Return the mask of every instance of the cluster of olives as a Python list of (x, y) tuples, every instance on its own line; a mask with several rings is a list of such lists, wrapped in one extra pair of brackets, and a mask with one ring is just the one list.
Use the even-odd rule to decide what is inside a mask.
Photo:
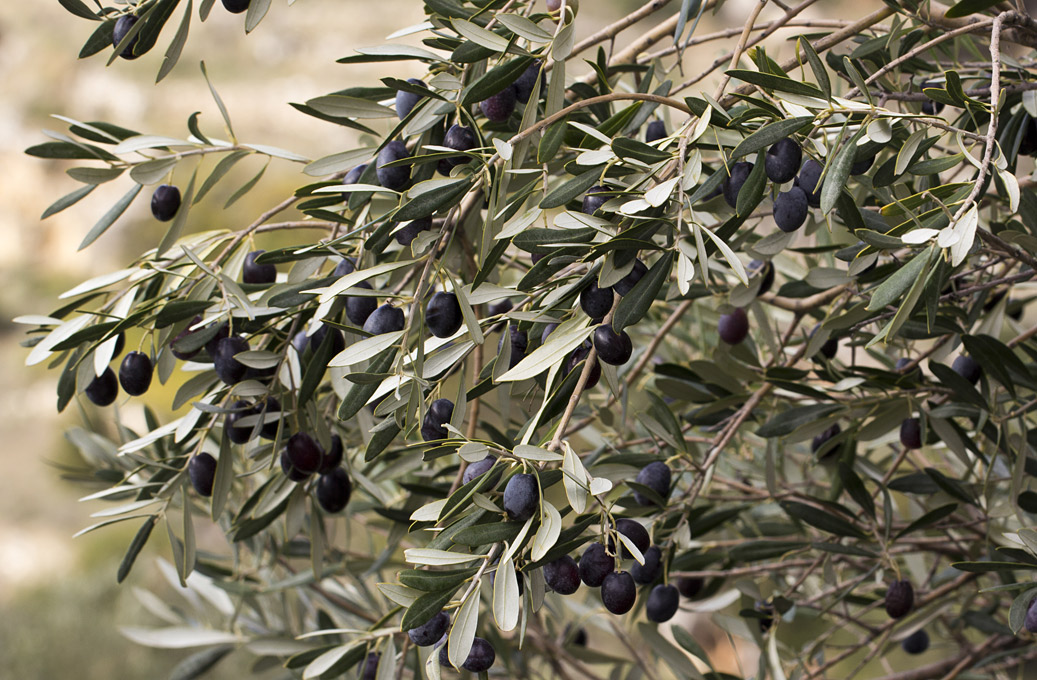
[[(83, 391), (91, 402), (102, 407), (110, 405), (117, 399), (120, 385), (127, 394), (134, 396), (141, 396), (149, 389), (154, 371), (153, 363), (149, 355), (139, 351), (128, 352), (121, 363), (117, 377), (111, 367), (107, 367), (99, 376), (95, 376)], [(119, 357), (125, 346), (125, 336), (121, 333), (116, 336), (116, 343), (112, 357)]]
[[(767, 178), (780, 186), (792, 180), (794, 185), (786, 191), (779, 191), (773, 203), (773, 218), (778, 228), (787, 233), (797, 231), (805, 222), (809, 208), (820, 208), (820, 180), (825, 166), (812, 158), (802, 162), (803, 154), (800, 144), (790, 137), (785, 137), (769, 147), (764, 158), (764, 168)], [(754, 166), (751, 161), (740, 161), (731, 165), (721, 187), (721, 192), (729, 207), (736, 207), (738, 197)], [(851, 174), (858, 175), (867, 171), (874, 161), (874, 154), (856, 160), (851, 169)]]
[[(440, 611), (425, 623), (408, 631), (408, 636), (412, 643), (420, 647), (440, 647), (439, 662), (442, 667), (450, 667), (446, 642), (451, 621), (449, 616), (444, 612)], [(496, 658), (496, 654), (492, 645), (485, 639), (476, 636), (466, 659), (462, 664), (461, 668), (472, 673), (481, 673), (487, 671), (493, 664)], [(370, 666), (372, 657), (370, 654), (366, 665)], [(365, 678), (367, 672), (365, 667)]]

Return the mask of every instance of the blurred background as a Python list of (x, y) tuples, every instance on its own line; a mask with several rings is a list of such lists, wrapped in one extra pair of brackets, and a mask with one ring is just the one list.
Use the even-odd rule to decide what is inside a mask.
[[(75, 249), (97, 219), (127, 190), (126, 178), (101, 186), (75, 207), (41, 222), (39, 216), (55, 199), (81, 186), (64, 173), (71, 163), (24, 156), (24, 148), (47, 140), (41, 130), (63, 131), (67, 126), (51, 114), (62, 114), (82, 121), (103, 120), (147, 133), (186, 138), (186, 118), (200, 110), (202, 130), (222, 138), (223, 126), (197, 65), (203, 59), (228, 108), (240, 140), (275, 145), (314, 158), (351, 148), (353, 133), (302, 115), (287, 105), (349, 86), (378, 84), (378, 76), (420, 77), (417, 63), (345, 66), (333, 62), (358, 47), (382, 44), (390, 33), (424, 20), (420, 0), (381, 0), (371, 3), (307, 0), (291, 6), (277, 0), (264, 22), (246, 39), (243, 34), (243, 15), (230, 15), (217, 3), (205, 24), (195, 21), (179, 65), (158, 87), (153, 81), (182, 11), (178, 9), (153, 52), (135, 61), (104, 66), (111, 50), (82, 61), (75, 56), (95, 25), (70, 15), (54, 0), (0, 3), (0, 79), (6, 91), (0, 106), (0, 412), (0, 657), (0, 675), (12, 678), (138, 679), (164, 677), (187, 652), (164, 652), (137, 646), (121, 637), (117, 626), (141, 622), (140, 608), (131, 588), (164, 588), (154, 560), (168, 550), (168, 541), (156, 534), (124, 586), (116, 586), (116, 569), (137, 526), (130, 522), (73, 539), (73, 533), (91, 524), (90, 507), (76, 501), (88, 491), (62, 480), (59, 466), (77, 463), (77, 455), (63, 431), (81, 424), (84, 416), (74, 402), (62, 415), (55, 412), (57, 372), (24, 366), (23, 329), (9, 320), (23, 314), (45, 314), (58, 307), (57, 295), (87, 278), (123, 267), (161, 238), (165, 228), (152, 220), (144, 194), (100, 240), (84, 253)], [(303, 181), (299, 166), (276, 160), (256, 190), (226, 211), (222, 207), (232, 192), (260, 169), (261, 160), (244, 161), (192, 214), (190, 229), (241, 228)], [(583, 1), (577, 38), (584, 37), (643, 4), (636, 0)], [(755, 0), (728, 0), (717, 15), (704, 17), (695, 35), (741, 24)], [(740, 671), (728, 640), (701, 630), (700, 641), (723, 671), (753, 674), (754, 659)], [(734, 37), (689, 50), (684, 60), (690, 74), (697, 73), (736, 42)], [(878, 2), (849, 8), (823, 1), (803, 13), (803, 18), (858, 18)], [(211, 677), (240, 677), (250, 658), (233, 654)], [(167, 416), (173, 388), (151, 390), (146, 399), (161, 417)], [(771, 56), (788, 56), (792, 49), (781, 41)], [(617, 47), (632, 41), (635, 32), (621, 33)], [(780, 37), (796, 37), (799, 28), (780, 33)], [(659, 13), (667, 18), (680, 3)], [(715, 79), (701, 85), (712, 92)], [(763, 19), (780, 10), (768, 7)], [(182, 187), (189, 178), (174, 176)]]

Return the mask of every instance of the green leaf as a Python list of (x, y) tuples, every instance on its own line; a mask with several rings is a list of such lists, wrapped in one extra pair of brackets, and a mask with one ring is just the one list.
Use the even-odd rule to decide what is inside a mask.
[(153, 515), (147, 519), (138, 531), (131, 543), (118, 569), (117, 576), (117, 582), (122, 583), (128, 575), (131, 570), (138, 555), (148, 541), (153, 529), (159, 518), (159, 515)]
[(779, 504), (791, 518), (797, 519), (825, 532), (841, 536), (849, 536), (864, 539), (868, 537), (867, 533), (831, 511), (792, 501), (784, 501)]
[(997, 5), (999, 0), (964, 0), (954, 5), (947, 10), (944, 15), (948, 18), (959, 18), (983, 12), (988, 9)]
[(192, 15), (193, 5), (193, 0), (188, 0), (188, 4), (177, 32), (168, 47), (164, 57), (163, 62), (156, 78), (156, 82), (160, 82), (172, 71), (179, 59), (188, 37)]
[(640, 321), (647, 313), (658, 296), (669, 276), (671, 271), (674, 255), (672, 251), (666, 253), (659, 258), (648, 271), (635, 285), (627, 295), (623, 296), (616, 309), (613, 319), (613, 327), (617, 332)]
[(194, 680), (204, 675), (236, 648), (232, 645), (220, 645), (197, 652), (180, 661), (173, 669), (168, 680)]
[(564, 140), (565, 134), (568, 127), (568, 119), (562, 119), (549, 126), (543, 135), (538, 146), (537, 157), (538, 163), (545, 163), (551, 161), (557, 154)]
[(59, 0), (59, 2), (66, 10), (75, 15), (84, 18), (96, 21), (101, 21), (100, 17), (85, 4), (80, 0)]
[(532, 57), (520, 57), (503, 63), (489, 70), (477, 80), (465, 89), (462, 95), (462, 106), (468, 106), (481, 102), (511, 86), (528, 68), (533, 61)]
[(77, 58), (84, 59), (94, 55), (112, 46), (115, 20), (107, 20), (100, 23), (81, 48)]
[(750, 215), (762, 199), (768, 181), (765, 170), (764, 154), (761, 150), (745, 182), (738, 193), (736, 201), (736, 215), (744, 218)]
[(400, 629), (404, 632), (422, 625), (442, 610), (445, 605), (452, 599), (456, 589), (450, 588), (439, 592), (427, 593), (419, 597), (407, 610), (402, 619)]
[(773, 122), (762, 127), (741, 141), (731, 153), (731, 160), (736, 159), (769, 147), (778, 141), (792, 135), (813, 123), (814, 116), (801, 116)]
[(678, 625), (671, 625), (670, 629), (675, 641), (684, 649), (705, 663), (712, 669), (712, 666), (707, 653), (697, 642), (685, 626)]
[(462, 529), (454, 535), (452, 540), (456, 544), (471, 547), (475, 547), (513, 540), (521, 530), (524, 524), (523, 522), (502, 522), (496, 521), (491, 523), (478, 524)]
[(820, 200), (822, 213), (828, 215), (835, 207), (838, 199), (846, 184), (856, 157), (857, 141), (866, 133), (863, 127), (845, 143), (828, 165), (822, 187)]
[(898, 269), (871, 292), (871, 300), (867, 307), (867, 311), (880, 311), (898, 299), (922, 274), (929, 262), (931, 250), (927, 249), (920, 252), (905, 265)]
[(96, 185), (86, 185), (60, 198), (50, 205), (42, 214), (40, 218), (42, 220), (60, 212), (77, 203), (91, 193), (96, 187)]
[(204, 197), (227, 173), (240, 160), (250, 155), (250, 152), (238, 150), (231, 153), (221, 158), (213, 170), (203, 183), (196, 195), (193, 202), (196, 204), (201, 201)]
[(650, 145), (640, 141), (621, 136), (613, 139), (611, 146), (614, 153), (621, 158), (631, 158), (649, 164), (655, 164), (670, 159), (672, 154), (658, 149)]
[(142, 185), (134, 184), (134, 187), (117, 202), (94, 226), (86, 236), (77, 249), (81, 250), (87, 247), (103, 234), (125, 211), (143, 188)]
[(415, 220), (430, 216), (445, 206), (453, 206), (466, 194), (473, 184), (470, 178), (465, 178), (458, 181), (442, 184), (407, 201), (393, 214), (392, 219), (398, 222)]
[(825, 98), (824, 93), (815, 86), (788, 78), (756, 71), (736, 69), (726, 71), (727, 76), (761, 87), (766, 90), (774, 90), (812, 97)]
[(939, 507), (926, 513), (922, 516), (912, 522), (897, 534), (895, 538), (899, 538), (920, 529), (930, 526), (951, 515), (957, 510), (959, 504), (951, 503)]
[(546, 209), (560, 207), (565, 205), (578, 196), (582, 196), (591, 187), (596, 184), (601, 175), (600, 167), (594, 167), (567, 181), (553, 190), (540, 202), (539, 207)]
[[(343, 399), (338, 414), (340, 419), (346, 420), (356, 415), (367, 403), (377, 390), (379, 386), (376, 382), (371, 384), (354, 384)], [(374, 359), (368, 368), (368, 372), (377, 373), (383, 373), (388, 372), (398, 351), (394, 348), (386, 351)]]
[(1029, 588), (1014, 598), (1009, 613), (1009, 626), (1013, 634), (1018, 634), (1023, 627), (1025, 622), (1026, 615), (1033, 600), (1037, 595), (1037, 588)]
[(797, 45), (805, 54), (820, 88), (823, 92), (826, 99), (831, 99), (831, 83), (826, 69), (822, 61), (809, 40), (801, 36), (797, 41)]
[(1037, 570), (1037, 565), (1025, 563), (992, 561), (981, 561), (977, 562), (956, 562), (949, 565), (958, 570), (973, 573), (1004, 572), (1021, 569), (1032, 570)]
[(406, 586), (427, 592), (441, 592), (448, 589), (455, 589), (470, 579), (478, 571), (477, 567), (471, 568), (435, 571), (411, 569), (401, 571), (398, 576), (400, 583)]
[(774, 416), (761, 426), (756, 432), (758, 436), (766, 438), (787, 435), (804, 425), (817, 421), (838, 410), (840, 406), (832, 404), (817, 404), (790, 408)]

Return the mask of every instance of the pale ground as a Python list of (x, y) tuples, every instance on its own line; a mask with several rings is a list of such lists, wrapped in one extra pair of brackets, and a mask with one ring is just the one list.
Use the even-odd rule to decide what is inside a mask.
[[(115, 566), (130, 535), (114, 532), (108, 539), (91, 536), (73, 541), (70, 535), (90, 522), (85, 509), (76, 503), (77, 490), (61, 482), (45, 462), (69, 455), (61, 431), (79, 421), (74, 407), (59, 418), (54, 409), (56, 372), (23, 367), (22, 331), (8, 321), (17, 315), (50, 311), (59, 292), (99, 272), (122, 268), (139, 247), (152, 246), (159, 236), (147, 214), (146, 201), (140, 200), (94, 247), (81, 254), (75, 248), (94, 221), (126, 190), (124, 179), (102, 187), (77, 206), (41, 224), (37, 217), (50, 202), (80, 185), (63, 174), (68, 165), (25, 157), (23, 148), (45, 140), (39, 129), (63, 130), (65, 124), (47, 116), (55, 112), (83, 120), (106, 120), (149, 133), (186, 137), (186, 117), (201, 109), (203, 129), (220, 134), (221, 124), (197, 66), (202, 58), (232, 114), (240, 139), (276, 144), (314, 158), (348, 148), (350, 134), (298, 114), (286, 104), (357, 84), (377, 84), (376, 74), (386, 75), (383, 66), (344, 66), (333, 63), (354, 47), (379, 44), (391, 30), (423, 19), (418, 0), (380, 0), (377, 4), (307, 0), (290, 7), (278, 0), (264, 23), (247, 40), (240, 37), (242, 21), (216, 7), (206, 25), (195, 24), (177, 70), (156, 89), (151, 82), (182, 10), (178, 10), (153, 53), (132, 63), (120, 62), (105, 68), (107, 53), (79, 62), (74, 56), (94, 25), (69, 15), (53, 0), (0, 3), (0, 82), (5, 86), (0, 113), (0, 267), (0, 466), (0, 617), (10, 628), (0, 628), (0, 654), (46, 655), (52, 647), (27, 630), (18, 638), (19, 616), (34, 612), (25, 625), (46, 626), (54, 636), (65, 634), (54, 621), (111, 627), (94, 633), (93, 644), (118, 667), (117, 677), (130, 678), (131, 671), (116, 659), (127, 647), (114, 630), (113, 585)], [(85, 670), (106, 665), (98, 661), (56, 672), (47, 663), (24, 660), (12, 667), (20, 678), (96, 677)], [(268, 201), (259, 190), (255, 200), (240, 202), (220, 218), (246, 224)], [(593, 21), (581, 22), (581, 36), (621, 14), (622, 3), (602, 2)], [(752, 0), (726, 3), (720, 24), (740, 22)], [(700, 66), (731, 44), (721, 42), (689, 54), (688, 63)], [(139, 677), (163, 676), (173, 664), (164, 656), (158, 674), (141, 670)], [(281, 162), (266, 174), (296, 172)], [(394, 76), (418, 75), (404, 66)], [(36, 606), (59, 608), (44, 616)], [(103, 610), (74, 610), (104, 603)], [(239, 184), (254, 171), (240, 173)]]

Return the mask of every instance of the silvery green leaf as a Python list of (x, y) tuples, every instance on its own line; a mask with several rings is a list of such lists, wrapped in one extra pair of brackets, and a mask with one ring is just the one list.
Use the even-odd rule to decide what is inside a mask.
[(448, 657), (451, 664), (458, 668), (465, 662), (471, 650), (478, 624), (479, 598), (478, 587), (475, 587), (470, 593), (457, 612), (450, 630), (447, 645)]
[(534, 537), (532, 544), (531, 558), (535, 561), (540, 561), (556, 543), (561, 530), (562, 522), (559, 511), (549, 502), (545, 500), (542, 504), (542, 518), (541, 525)]
[(404, 331), (395, 331), (369, 337), (352, 345), (333, 357), (328, 364), (329, 367), (343, 367), (355, 365), (373, 358), (398, 342), (403, 337)]
[(563, 483), (570, 506), (577, 514), (581, 514), (585, 511), (588, 491), (587, 486), (588, 475), (581, 461), (567, 442), (563, 442)]
[(457, 564), (463, 564), (480, 558), (480, 556), (463, 554), (444, 550), (426, 549), (420, 549), (417, 548), (404, 550), (404, 559), (409, 563), (436, 566), (441, 566)]
[(533, 378), (551, 367), (564, 361), (568, 354), (587, 338), (594, 329), (587, 325), (588, 321), (585, 315), (580, 315), (563, 323), (550, 335), (545, 343), (530, 353), (521, 361), (498, 378), (498, 382), (518, 381)]
[(177, 649), (223, 644), (244, 643), (245, 639), (233, 633), (200, 628), (184, 627), (150, 628), (125, 626), (119, 628), (122, 635), (135, 643), (154, 648)]
[(494, 618), (499, 629), (505, 633), (514, 630), (517, 624), (521, 606), (521, 596), (519, 592), (517, 577), (513, 560), (509, 557), (499, 563), (494, 579), (493, 592), (493, 608)]
[(507, 50), (510, 42), (505, 38), (474, 23), (462, 19), (454, 18), (450, 22), (454, 28), (460, 35), (485, 48), (495, 52), (503, 52)]

